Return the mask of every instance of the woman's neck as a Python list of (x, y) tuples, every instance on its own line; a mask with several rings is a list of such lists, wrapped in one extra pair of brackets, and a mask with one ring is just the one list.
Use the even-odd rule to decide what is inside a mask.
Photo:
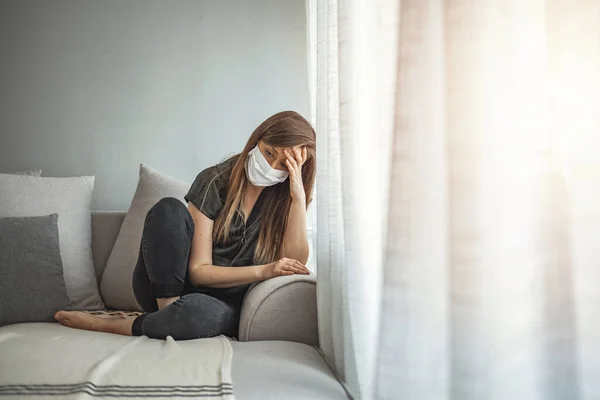
[(253, 197), (255, 196), (257, 197), (261, 193), (264, 188), (265, 187), (257, 186), (256, 186), (249, 182), (247, 182), (246, 193), (247, 194)]
[(264, 187), (255, 186), (248, 182), (246, 187), (241, 206), (244, 216), (245, 221), (247, 221), (249, 217), (251, 212), (255, 205)]

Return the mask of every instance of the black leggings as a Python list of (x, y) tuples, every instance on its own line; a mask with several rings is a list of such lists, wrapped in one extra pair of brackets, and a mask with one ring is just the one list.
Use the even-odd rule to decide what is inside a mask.
[[(164, 339), (169, 335), (178, 340), (212, 337), (222, 334), (236, 337), (239, 313), (235, 306), (204, 293), (197, 293), (187, 277), (188, 262), (194, 230), (194, 223), (188, 210), (182, 202), (174, 198), (163, 198), (153, 206), (146, 216), (137, 264), (133, 273), (132, 283), (136, 299), (146, 313), (134, 319), (131, 333), (135, 336), (145, 335), (151, 338)], [(178, 300), (159, 311), (156, 299), (181, 296)]]

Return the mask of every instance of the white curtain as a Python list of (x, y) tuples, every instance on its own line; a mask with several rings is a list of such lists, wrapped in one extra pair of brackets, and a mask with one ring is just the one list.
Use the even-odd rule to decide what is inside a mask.
[(320, 341), (326, 357), (355, 398), (408, 399), (600, 399), (600, 0), (392, 0), (388, 1), (318, 0), (309, 14), (316, 22), (316, 107), (318, 140), (317, 251)]
[(356, 1), (321, 0), (308, 2), (309, 26), (317, 27), (309, 39), (309, 48), (315, 49), (315, 91), (317, 143), (317, 254), (318, 303), (320, 346), (330, 364), (345, 383), (350, 393), (358, 398), (374, 390), (381, 295), (388, 196), (391, 139), (393, 126), (397, 11), (395, 1), (364, 2)]

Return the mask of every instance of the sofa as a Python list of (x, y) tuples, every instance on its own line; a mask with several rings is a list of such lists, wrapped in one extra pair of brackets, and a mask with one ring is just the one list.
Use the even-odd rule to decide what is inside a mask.
[[(231, 340), (233, 350), (231, 376), (236, 399), (345, 399), (349, 397), (325, 361), (318, 347), (316, 300), (316, 282), (314, 276), (295, 275), (275, 278), (253, 285), (249, 290), (244, 300), (240, 321), (238, 340)], [(17, 335), (28, 344), (26, 353), (8, 357), (0, 353), (0, 374), (10, 369), (12, 373), (27, 374), (33, 369), (43, 376), (44, 372), (76, 360), (81, 363), (81, 355), (66, 351), (58, 364), (56, 360), (43, 356), (52, 342), (40, 340), (44, 335), (67, 336), (73, 340), (81, 339), (89, 343), (89, 353), (101, 351), (104, 343), (113, 339), (115, 335), (71, 329), (56, 323), (23, 323), (0, 328), (0, 342)], [(92, 212), (92, 251), (95, 270), (99, 282), (125, 216), (125, 212)], [(118, 340), (135, 340), (124, 337)], [(94, 365), (84, 366), (93, 370)]]

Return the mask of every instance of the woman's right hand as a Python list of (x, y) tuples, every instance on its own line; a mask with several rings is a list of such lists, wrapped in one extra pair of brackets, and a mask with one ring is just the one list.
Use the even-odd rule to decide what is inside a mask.
[(260, 272), (261, 280), (266, 280), (277, 276), (298, 274), (307, 275), (311, 273), (303, 264), (296, 260), (288, 258), (283, 258), (279, 260), (265, 265), (260, 266)]

